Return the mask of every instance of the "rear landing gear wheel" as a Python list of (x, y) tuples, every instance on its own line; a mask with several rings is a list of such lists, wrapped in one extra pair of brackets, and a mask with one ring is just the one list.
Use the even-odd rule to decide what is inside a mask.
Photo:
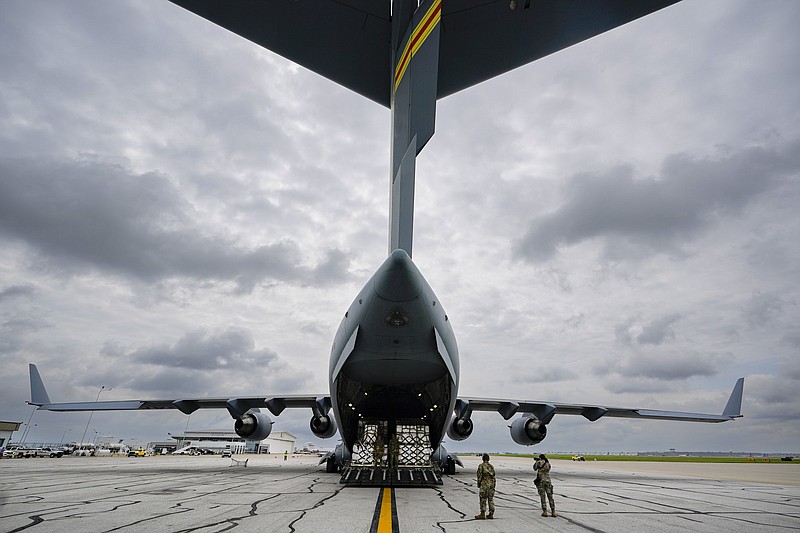
[(336, 473), (338, 469), (335, 460), (336, 459), (330, 458), (326, 461), (326, 472), (329, 473)]
[(446, 470), (446, 474), (451, 475), (455, 474), (456, 470), (456, 466), (454, 460), (448, 457), (445, 472)]

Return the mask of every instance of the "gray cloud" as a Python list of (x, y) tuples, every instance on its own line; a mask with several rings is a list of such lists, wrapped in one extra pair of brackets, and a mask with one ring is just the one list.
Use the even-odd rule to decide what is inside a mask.
[(347, 279), (349, 262), (339, 250), (330, 250), (325, 261), (313, 269), (304, 266), (299, 246), (290, 240), (280, 239), (271, 243), (247, 247), (211, 229), (168, 177), (154, 172), (136, 174), (119, 165), (93, 160), (73, 161), (0, 158), (0, 235), (25, 242), (32, 248), (48, 270), (61, 271), (85, 267), (150, 283), (174, 277), (235, 282), (241, 292), (249, 292), (256, 284), (269, 280), (315, 284), (324, 281)]
[(31, 334), (35, 333), (47, 325), (41, 321), (28, 317), (15, 316), (0, 323), (0, 354), (10, 354), (19, 352), (25, 347), (26, 341), (30, 338)]
[(660, 351), (655, 353), (638, 354), (629, 358), (620, 369), (622, 375), (630, 377), (642, 377), (663, 380), (682, 380), (697, 376), (711, 376), (716, 374), (720, 363), (717, 357), (711, 356), (703, 356), (693, 353), (682, 353), (673, 351), (665, 352)]
[(31, 297), (35, 294), (36, 290), (35, 286), (31, 284), (25, 284), (23, 285), (18, 285), (7, 287), (6, 289), (0, 290), (0, 303), (6, 300), (19, 297)]
[(633, 339), (631, 329), (636, 322), (636, 318), (630, 318), (624, 323), (615, 325), (614, 329), (616, 341), (621, 344), (628, 345), (632, 343)]
[(545, 363), (534, 371), (527, 369), (523, 371), (512, 372), (511, 381), (518, 383), (551, 383), (568, 381), (575, 378), (576, 374), (572, 371), (566, 368), (558, 367), (548, 367)]
[[(660, 345), (668, 341), (675, 339), (675, 332), (672, 326), (684, 316), (681, 314), (673, 313), (657, 317), (646, 323), (639, 325), (640, 318), (630, 318), (623, 323), (615, 326), (614, 331), (617, 342), (626, 345), (631, 345), (635, 344), (644, 345)], [(638, 335), (635, 331), (639, 331)]]
[(745, 394), (743, 402), (743, 409), (753, 423), (759, 424), (765, 421), (777, 422), (778, 426), (773, 426), (771, 431), (782, 432), (788, 431), (786, 424), (800, 419), (800, 409), (797, 404), (797, 390), (798, 384), (796, 380), (789, 379), (781, 375), (756, 374), (748, 378), (745, 389)]
[(550, 260), (561, 246), (576, 244), (593, 238), (604, 238), (608, 253), (616, 246), (633, 247), (646, 254), (666, 253), (670, 254), (681, 253), (681, 243), (694, 237), (710, 225), (716, 216), (735, 214), (762, 194), (778, 185), (783, 179), (800, 171), (800, 140), (769, 145), (726, 150), (716, 158), (698, 158), (683, 154), (670, 155), (665, 160), (657, 178), (637, 178), (630, 166), (621, 166), (602, 173), (586, 173), (573, 176), (564, 187), (567, 194), (564, 204), (552, 213), (532, 220), (525, 234), (513, 246), (514, 257), (525, 261), (538, 262)]
[(172, 368), (180, 368), (200, 371), (226, 369), (248, 370), (254, 367), (266, 367), (279, 361), (277, 353), (267, 349), (256, 349), (254, 340), (251, 333), (243, 329), (231, 328), (223, 332), (213, 333), (203, 330), (198, 330), (187, 333), (172, 346), (163, 345), (138, 349), (123, 356), (130, 361)]
[(800, 381), (800, 358), (797, 357), (797, 354), (793, 354), (793, 357), (787, 361), (782, 365), (782, 373), (781, 375), (787, 378)]
[(655, 319), (649, 323), (643, 326), (641, 333), (636, 338), (637, 342), (641, 344), (646, 344), (659, 345), (668, 340), (672, 340), (676, 337), (672, 325), (683, 317), (679, 314), (670, 314)]
[(605, 381), (605, 388), (609, 391), (615, 394), (620, 394), (633, 393), (637, 394), (646, 393), (650, 394), (653, 393), (666, 392), (670, 391), (670, 387), (663, 380), (637, 377), (633, 378), (629, 377), (616, 377)]
[(747, 303), (743, 312), (746, 320), (751, 327), (764, 327), (780, 317), (783, 313), (786, 306), (791, 305), (798, 305), (794, 300), (787, 300), (773, 294), (769, 294), (755, 293)]
[[(134, 391), (140, 397), (201, 397), (217, 395), (229, 396), (262, 394), (265, 388), (275, 393), (295, 390), (306, 385), (309, 373), (295, 368), (271, 349), (257, 347), (251, 331), (245, 328), (231, 327), (223, 330), (196, 329), (188, 332), (172, 344), (164, 343), (131, 349), (113, 341), (106, 341), (101, 350), (102, 364), (92, 365), (77, 377), (78, 382), (88, 387), (103, 385), (114, 388), (117, 395), (124, 395), (126, 391)], [(128, 372), (121, 372), (120, 367), (135, 369)]]

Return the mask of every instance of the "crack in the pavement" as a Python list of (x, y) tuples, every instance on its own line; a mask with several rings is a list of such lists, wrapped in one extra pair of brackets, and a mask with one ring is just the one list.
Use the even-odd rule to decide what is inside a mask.
[(455, 523), (461, 523), (466, 517), (465, 513), (455, 508), (447, 499), (444, 494), (442, 490), (434, 487), (433, 490), (437, 493), (439, 497), (445, 504), (450, 510), (460, 515), (461, 520), (457, 521), (438, 521), (435, 525), (444, 533), (446, 533), (446, 528), (445, 530), (444, 524)]
[(205, 524), (195, 527), (178, 530), (174, 533), (187, 533), (208, 528), (227, 524), (227, 527), (219, 530), (219, 532), (227, 531), (239, 526), (239, 522), (245, 519), (257, 516), (259, 504), (277, 497), (281, 494), (277, 493), (250, 503), (250, 511), (246, 515), (224, 519), (219, 521)]
[[(301, 511), (300, 516), (288, 524), (289, 529), (291, 533), (297, 532), (294, 526), (306, 516), (308, 512), (321, 506), (325, 504), (326, 501), (338, 495), (343, 489), (343, 487), (335, 490), (334, 492), (318, 501), (312, 506), (308, 508), (299, 510)], [(316, 485), (317, 480), (314, 480), (309, 487), (309, 490), (315, 483)]]

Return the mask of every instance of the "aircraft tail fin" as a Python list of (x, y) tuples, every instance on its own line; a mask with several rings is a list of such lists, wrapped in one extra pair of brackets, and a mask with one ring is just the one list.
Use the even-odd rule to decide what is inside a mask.
[(738, 379), (735, 385), (724, 409), (722, 415), (734, 418), (743, 416), (741, 413), (741, 408), (743, 395), (744, 377)]
[(31, 396), (30, 404), (40, 406), (50, 404), (51, 402), (38, 370), (35, 364), (31, 363), (29, 365)]
[(415, 159), (435, 132), (435, 125), (442, 0), (396, 0), (393, 4), (393, 31), (397, 36), (393, 59), (394, 71), (391, 102), (392, 116), (392, 164), (391, 168), (389, 254), (400, 248), (412, 258), (415, 176)]

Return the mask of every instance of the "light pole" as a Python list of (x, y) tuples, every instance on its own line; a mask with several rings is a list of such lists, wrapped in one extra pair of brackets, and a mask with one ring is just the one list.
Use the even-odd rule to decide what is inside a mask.
[(26, 428), (26, 430), (23, 435), (23, 439), (22, 440), (21, 445), (25, 443), (26, 438), (29, 436), (30, 432), (30, 428), (33, 427), (37, 427), (38, 425), (39, 424), (34, 424), (31, 426), (30, 422)]
[(30, 423), (32, 419), (32, 417), (36, 410), (36, 409), (35, 405), (30, 415), (24, 431), (23, 432), (20, 444), (24, 444), (30, 425)]
[[(90, 411), (90, 416), (88, 420), (80, 443), (78, 443), (79, 445), (83, 444), (85, 437), (85, 436), (87, 432), (94, 412), (94, 410)], [(99, 396), (104, 390), (112, 390), (111, 388), (107, 389), (103, 386), (102, 385), (100, 389), (98, 392), (95, 403), (99, 400)]]
[(67, 432), (71, 432), (71, 428), (67, 428), (69, 429), (65, 429), (64, 434), (63, 432), (62, 437), (60, 443), (63, 447), (64, 443), (64, 439)]

